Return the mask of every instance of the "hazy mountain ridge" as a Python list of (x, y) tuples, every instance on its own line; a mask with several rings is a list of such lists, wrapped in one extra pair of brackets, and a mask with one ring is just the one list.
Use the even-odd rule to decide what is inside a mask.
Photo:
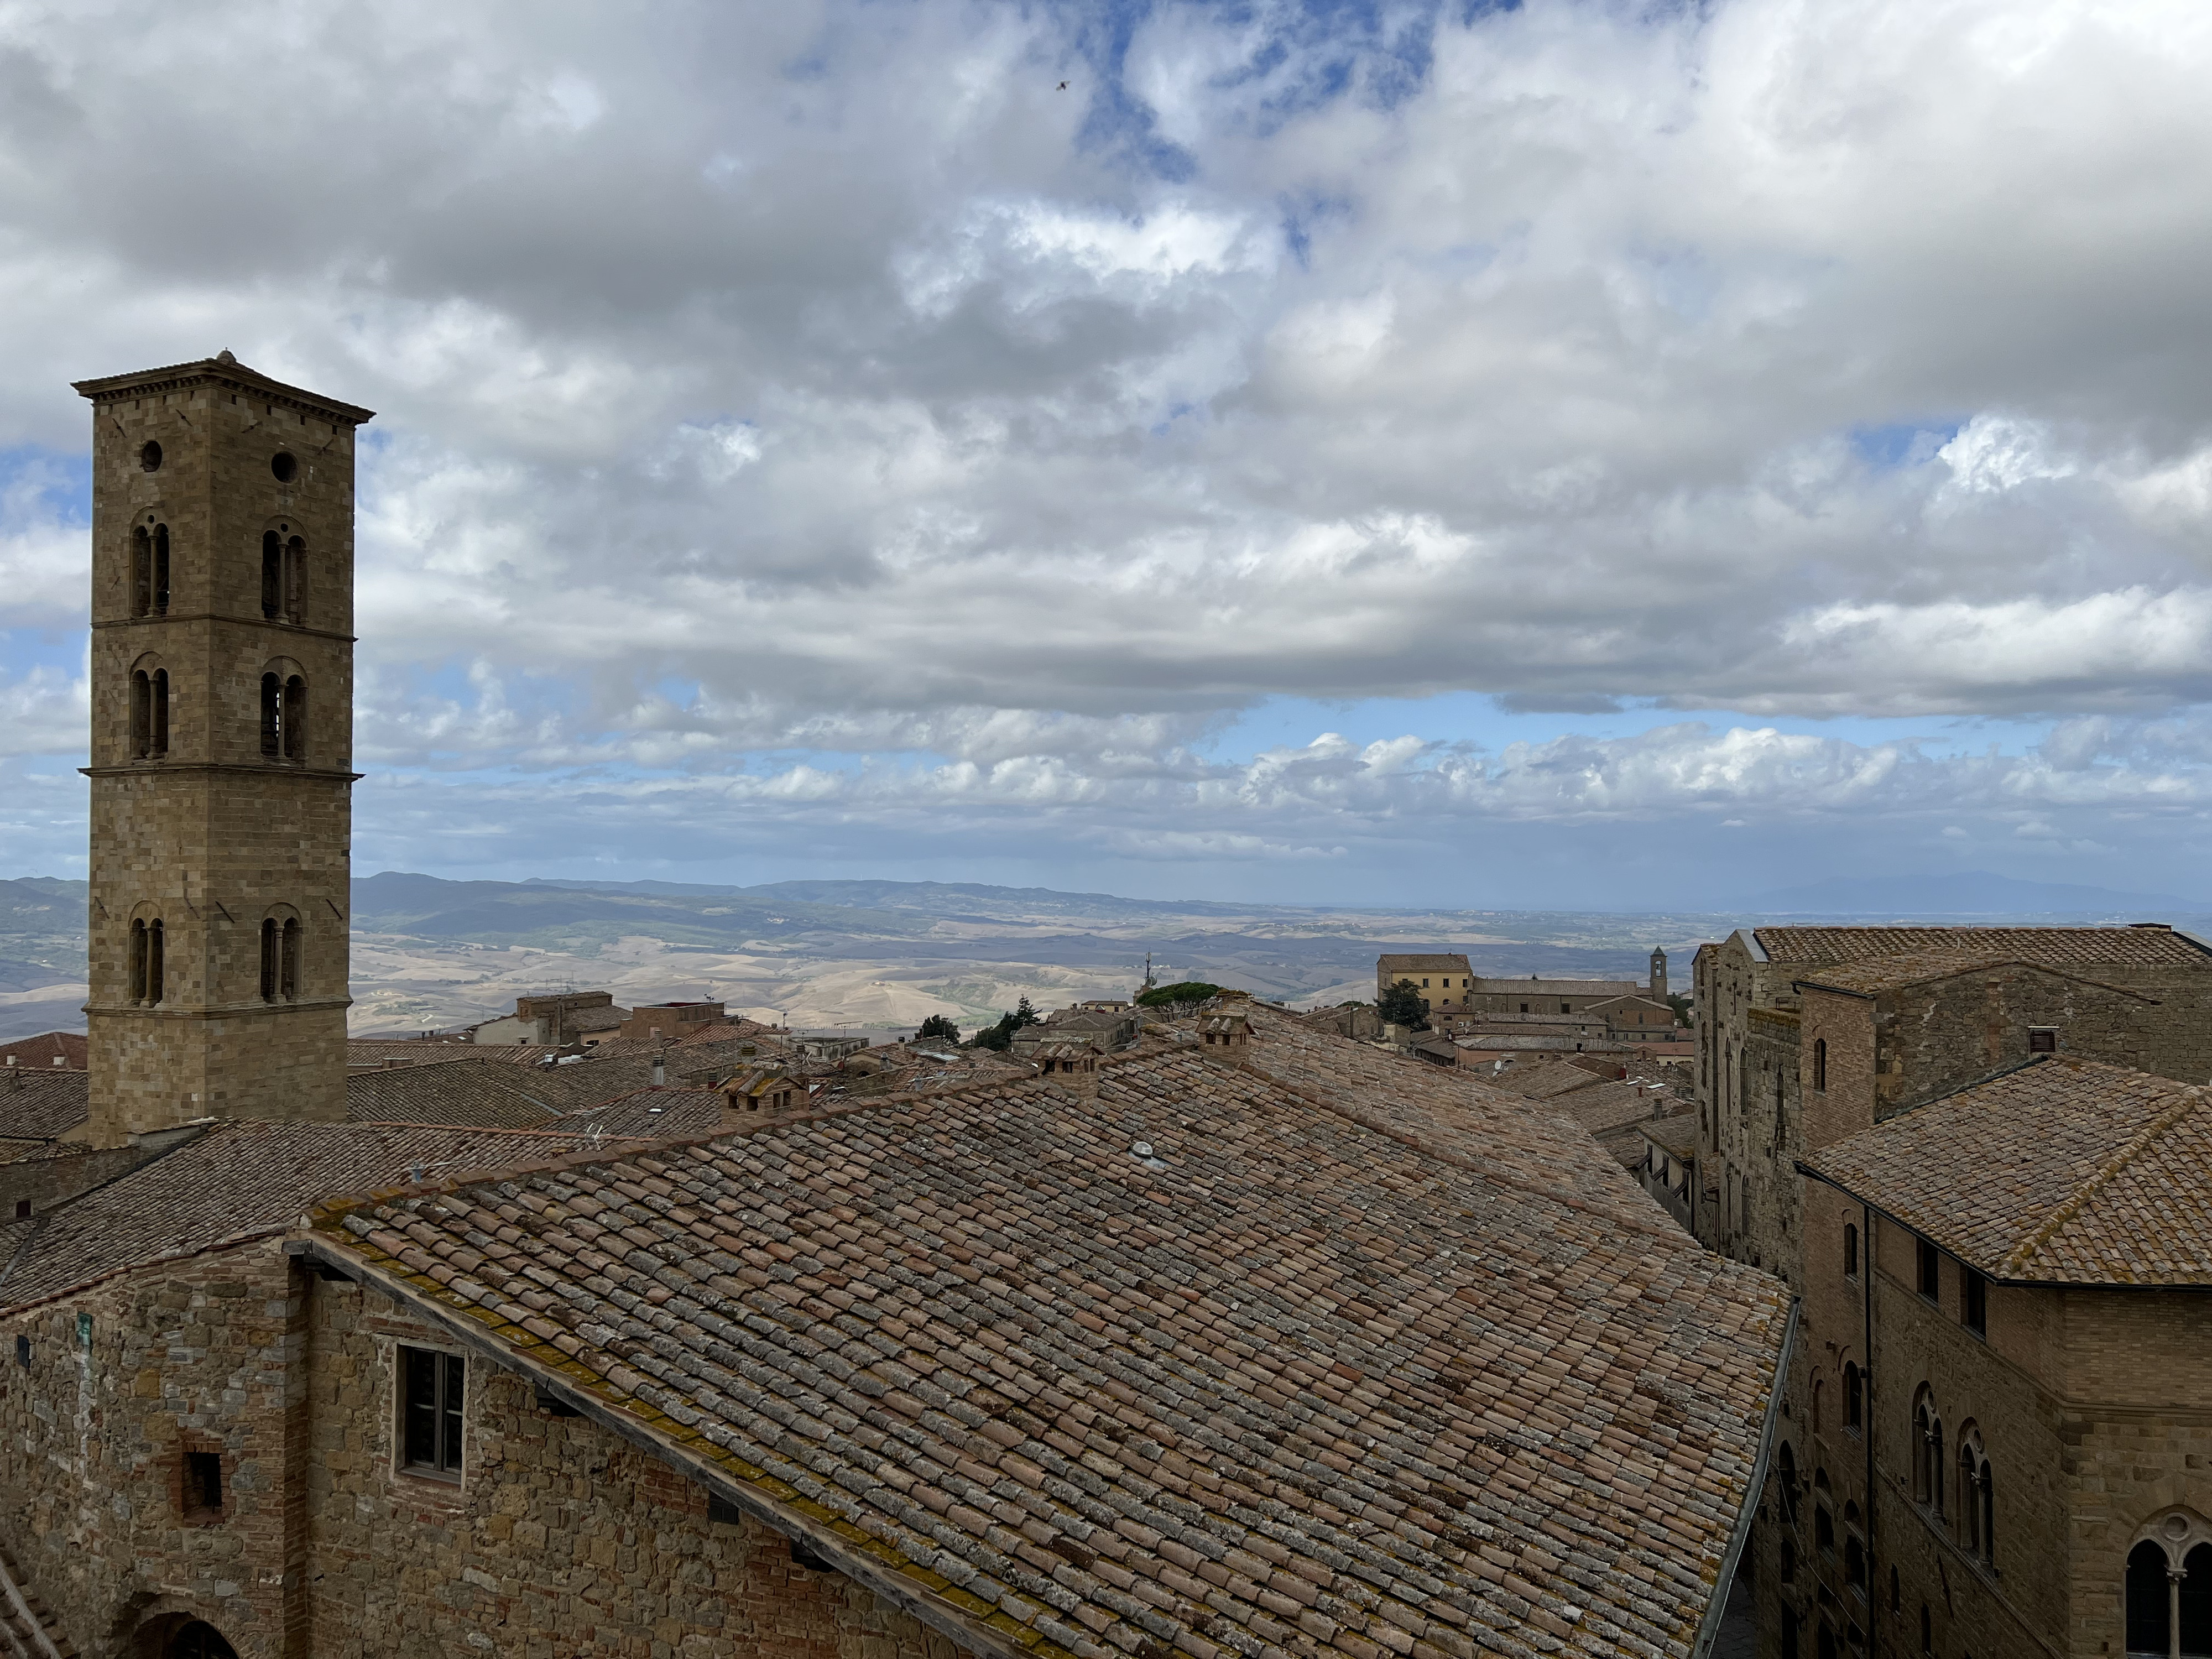
[[(909, 1028), (933, 1012), (972, 1026), (1027, 994), (1043, 1006), (1129, 991), (1150, 950), (1161, 975), (1206, 979), (1294, 1002), (1370, 995), (1376, 955), (1414, 945), (1465, 951), (1478, 973), (1643, 979), (1652, 945), (1669, 950), (1675, 988), (1687, 988), (1693, 946), (1759, 920), (2087, 921), (2149, 915), (2184, 923), (2197, 908), (2151, 896), (1986, 876), (1832, 881), (1780, 892), (1731, 913), (1516, 912), (1169, 902), (969, 884), (866, 880), (784, 882), (748, 887), (678, 883), (459, 880), (386, 871), (353, 883), (355, 1029), (434, 1029), (511, 1010), (514, 994), (572, 986), (608, 989), (626, 1005), (678, 996), (716, 996), (757, 1015), (799, 1024)], [(82, 1024), (88, 884), (56, 878), (0, 880), (0, 1036)], [(1881, 901), (1915, 896), (1950, 904), (1942, 911)], [(2002, 899), (2014, 908), (1974, 909)]]

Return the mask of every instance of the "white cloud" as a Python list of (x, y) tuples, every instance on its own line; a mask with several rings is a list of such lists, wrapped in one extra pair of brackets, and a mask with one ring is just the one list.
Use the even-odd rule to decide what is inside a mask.
[[(2212, 21), (2201, 7), (2068, 0), (1742, 0), (1661, 9), (1548, 0), (1473, 16), (1154, 4), (1118, 57), (1082, 7), (668, 6), (646, 30), (592, 8), (187, 10), (121, 0), (106, 8), (15, 7), (0, 62), (0, 287), (20, 347), (0, 402), (0, 629), (54, 630), (82, 617), (82, 534), (71, 499), (86, 416), (65, 380), (230, 347), (262, 368), (376, 407), (361, 518), (362, 753), (376, 765), (538, 777), (571, 769), (658, 769), (679, 802), (733, 771), (788, 781), (763, 799), (900, 823), (910, 811), (1105, 814), (1066, 834), (1111, 840), (1115, 811), (1224, 815), (1176, 828), (1212, 847), (1360, 848), (1431, 813), (1522, 819), (1713, 811), (1909, 812), (1935, 773), (1985, 798), (2194, 799), (2187, 709), (2210, 699), (2212, 460)], [(1743, 729), (1616, 749), (1570, 738), (1521, 754), (1304, 750), (1216, 765), (1192, 758), (1206, 730), (1263, 697), (1404, 698), (1452, 690), (1570, 709), (1631, 698), (1753, 715)], [(1758, 719), (2020, 715), (2057, 723), (2040, 757), (1994, 769), (1759, 730)], [(2092, 720), (2124, 726), (2124, 765), (2084, 737)], [(877, 756), (799, 778), (787, 754)]]

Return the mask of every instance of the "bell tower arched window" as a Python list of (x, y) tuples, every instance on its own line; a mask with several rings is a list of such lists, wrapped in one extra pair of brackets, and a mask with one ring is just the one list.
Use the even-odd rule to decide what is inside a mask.
[(1960, 1542), (1984, 1565), (1993, 1565), (1993, 1495), (1989, 1460), (1984, 1451), (1978, 1430), (1970, 1425), (1961, 1429), (1959, 1439), (1958, 1462), (1960, 1479), (1958, 1491)]
[(163, 758), (168, 750), (168, 675), (164, 668), (133, 671), (131, 690), (130, 736), (132, 759)]
[(161, 919), (133, 921), (131, 927), (128, 964), (130, 1000), (137, 1005), (150, 1006), (161, 1005), (164, 997), (164, 927)]
[(264, 619), (276, 620), (281, 614), (283, 592), (282, 539), (272, 529), (264, 534), (263, 541), (261, 587), (261, 610)]
[(304, 678), (296, 673), (281, 674), (273, 669), (264, 672), (260, 685), (260, 750), (264, 757), (304, 761), (307, 754), (307, 686)]
[(297, 918), (265, 918), (261, 926), (259, 988), (263, 1001), (295, 1000), (299, 994), (301, 923)]
[(132, 533), (131, 614), (138, 617), (167, 615), (169, 608), (169, 531), (165, 524), (135, 527)]
[(303, 537), (287, 533), (289, 526), (264, 532), (262, 545), (261, 609), (264, 619), (296, 623), (303, 622), (306, 606), (306, 549)]

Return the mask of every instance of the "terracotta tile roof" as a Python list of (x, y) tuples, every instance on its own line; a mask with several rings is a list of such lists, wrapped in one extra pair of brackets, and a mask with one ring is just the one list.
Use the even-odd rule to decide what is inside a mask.
[(1643, 1137), (1676, 1158), (1694, 1160), (1699, 1154), (1699, 1133), (1694, 1114), (1679, 1113), (1665, 1119), (1648, 1119), (1637, 1126)]
[(21, 1067), (0, 1072), (0, 1138), (33, 1139), (51, 1139), (86, 1121), (88, 1115), (88, 1079), (86, 1071), (58, 1068), (46, 1071)]
[(11, 1061), (16, 1067), (85, 1070), (88, 1061), (88, 1037), (83, 1032), (51, 1031), (0, 1043), (0, 1070)]
[(1528, 1099), (1550, 1100), (1565, 1094), (1595, 1086), (1606, 1081), (1594, 1072), (1563, 1060), (1548, 1060), (1532, 1064), (1516, 1064), (1499, 1078), (1499, 1086)]
[(401, 1184), (419, 1167), (431, 1176), (542, 1162), (589, 1147), (588, 1139), (568, 1134), (385, 1124), (339, 1125), (223, 1121), (41, 1217), (0, 1274), (0, 1309), (16, 1308), (156, 1260), (189, 1255), (231, 1241), (282, 1232), (329, 1194)]
[(1643, 994), (1646, 988), (1633, 981), (1609, 981), (1495, 977), (1477, 977), (1473, 989), (1478, 994), (1506, 995), (1519, 992), (1538, 996), (1589, 996), (1612, 998)]
[(2039, 1283), (2087, 1285), (2212, 1285), (2212, 1090), (2085, 1060), (2053, 1055), (1918, 1108), (1826, 1149), (1805, 1166), (1873, 1204), (1991, 1278)]
[(1470, 1659), (1478, 1652), (1687, 1655), (1747, 1492), (1787, 1315), (1781, 1285), (1699, 1249), (1575, 1128), (1449, 1073), (1255, 1014), (1265, 1040), (1227, 1060), (1186, 1048), (1105, 1061), (1094, 1101), (1032, 1082), (788, 1121), (696, 1144), (326, 1208), (314, 1224), (315, 1249), (422, 1302), (518, 1363), (557, 1379), (764, 1514), (933, 1607), (941, 1626), (1045, 1656), (1334, 1654)]
[(568, 1133), (649, 1139), (667, 1139), (693, 1137), (716, 1133), (726, 1126), (726, 1103), (720, 1091), (707, 1089), (655, 1088), (651, 1086), (560, 1118), (555, 1127)]
[(546, 1057), (560, 1055), (562, 1049), (553, 1045), (478, 1043), (460, 1040), (441, 1040), (358, 1038), (347, 1041), (348, 1066), (369, 1069), (393, 1062), (402, 1065), (436, 1062), (453, 1059), (466, 1059), (524, 1066), (535, 1065)]
[(518, 1129), (536, 1127), (558, 1115), (559, 1097), (552, 1088), (533, 1087), (538, 1077), (506, 1066), (465, 1060), (446, 1060), (349, 1073), (347, 1079), (347, 1118), (352, 1122), (411, 1122)]
[[(1869, 996), (1967, 973), (2000, 968), (2017, 968), (2079, 980), (2081, 975), (2066, 974), (2063, 969), (2022, 957), (1976, 951), (1923, 950), (1904, 952), (1895, 956), (1819, 967), (1806, 971), (1795, 981), (1799, 985)], [(2156, 1000), (2122, 988), (2105, 987), (2148, 1003)]]
[(1667, 1092), (1648, 1085), (1641, 1089), (1627, 1082), (1599, 1080), (1593, 1088), (1568, 1091), (1541, 1102), (1542, 1109), (1563, 1114), (1590, 1133), (1601, 1135), (1652, 1117), (1656, 1107), (1672, 1099)]
[(1924, 951), (1978, 952), (1997, 958), (2022, 960), (2053, 966), (2212, 969), (2212, 954), (2185, 935), (2166, 927), (1845, 927), (1784, 926), (1756, 927), (1754, 935), (1771, 962), (1813, 964), (1850, 963)]
[(1385, 954), (1378, 956), (1377, 974), (1427, 972), (1466, 973), (1469, 971), (1468, 959), (1462, 954), (1438, 953)]
[(668, 1036), (659, 1039), (647, 1037), (604, 1039), (592, 1050), (598, 1057), (647, 1057), (665, 1049), (673, 1058), (678, 1052), (697, 1047), (751, 1042), (761, 1054), (785, 1051), (788, 1034), (757, 1022), (740, 1018), (720, 1021), (705, 1021), (678, 1025)]

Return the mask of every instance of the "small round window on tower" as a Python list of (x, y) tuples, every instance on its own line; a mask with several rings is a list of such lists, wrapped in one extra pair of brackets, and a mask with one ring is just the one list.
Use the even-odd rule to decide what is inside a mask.
[(163, 457), (161, 447), (158, 442), (149, 441), (143, 446), (139, 457), (142, 468), (149, 473), (160, 468)]
[(296, 459), (289, 452), (280, 452), (273, 457), (271, 464), (272, 473), (279, 482), (289, 483), (295, 478), (297, 470)]

